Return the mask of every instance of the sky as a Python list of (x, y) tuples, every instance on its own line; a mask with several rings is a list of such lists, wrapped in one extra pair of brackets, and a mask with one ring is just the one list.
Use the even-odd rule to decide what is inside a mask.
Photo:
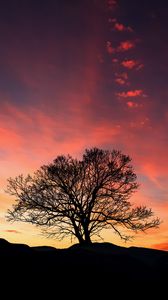
[(59, 154), (69, 154), (80, 159), (84, 150), (94, 146), (105, 149), (118, 149), (132, 158), (132, 164), (137, 175), (140, 188), (132, 198), (132, 202), (137, 205), (142, 204), (152, 209), (162, 222), (159, 229), (155, 229), (136, 235), (135, 239), (125, 245), (112, 231), (106, 231), (102, 233), (104, 240), (119, 245), (149, 247), (168, 250), (168, 133), (168, 87), (167, 83), (168, 73), (168, 2), (164, 0), (62, 0), (7, 0), (1, 2), (0, 11), (0, 237), (4, 238), (11, 242), (24, 243), (31, 245), (50, 245), (61, 248), (71, 245), (71, 241), (67, 239), (60, 241), (44, 238), (35, 226), (22, 223), (10, 223), (6, 221), (6, 213), (15, 201), (5, 191), (8, 178), (23, 174), (33, 174), (41, 165), (49, 163)]

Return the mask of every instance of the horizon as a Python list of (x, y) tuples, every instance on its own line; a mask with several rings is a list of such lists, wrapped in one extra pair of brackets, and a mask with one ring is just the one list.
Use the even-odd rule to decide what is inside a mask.
[(101, 242), (92, 242), (91, 244), (87, 245), (81, 245), (79, 242), (73, 243), (70, 245), (66, 247), (63, 247), (59, 248), (54, 246), (44, 244), (38, 245), (32, 245), (32, 246), (25, 243), (11, 242), (4, 238), (0, 238), (0, 242), (4, 242), (3, 241), (15, 246), (15, 245), (22, 246), (27, 246), (31, 248), (39, 248), (43, 247), (47, 249), (51, 248), (53, 249), (60, 250), (64, 250), (72, 248), (75, 246), (79, 246), (79, 248), (83, 248), (83, 247), (87, 249), (88, 248), (92, 247), (94, 245), (102, 245), (106, 246), (108, 245), (113, 246), (119, 248), (125, 248), (127, 249), (132, 248), (147, 249), (151, 250), (166, 251), (164, 252), (168, 251), (168, 249), (160, 249), (153, 247), (145, 247), (135, 246), (129, 245), (131, 246), (122, 245), (118, 245), (111, 242), (105, 242), (107, 241)]
[(168, 73), (167, 62), (168, 43), (167, 39), (168, 17), (168, 3), (163, 0), (159, 1), (108, 0), (87, 0), (83, 1), (71, 0), (25, 1), (17, 0), (1, 4), (0, 19), (0, 38), (1, 42), (0, 59), (1, 66), (0, 71), (0, 101), (1, 105), (0, 118), (0, 156), (1, 160), (0, 179), (0, 237), (14, 243), (21, 243), (33, 246), (47, 245), (57, 248), (64, 248), (72, 245), (70, 238), (60, 241), (53, 239), (46, 239), (34, 225), (19, 222), (11, 223), (7, 222), (5, 217), (8, 209), (13, 205), (14, 199), (5, 193), (7, 178), (16, 176), (20, 174), (32, 174), (42, 165), (52, 162), (57, 155), (68, 154), (79, 159), (86, 148), (96, 147), (109, 150), (118, 149), (132, 158), (132, 162), (140, 187), (130, 200), (137, 205), (141, 204), (152, 208), (155, 215), (163, 221), (158, 229), (151, 229), (145, 233), (138, 233), (133, 241), (125, 243), (110, 230), (102, 231), (104, 241), (127, 247), (134, 246), (168, 250), (168, 162), (167, 151), (168, 105), (166, 101), (168, 95), (167, 84)]

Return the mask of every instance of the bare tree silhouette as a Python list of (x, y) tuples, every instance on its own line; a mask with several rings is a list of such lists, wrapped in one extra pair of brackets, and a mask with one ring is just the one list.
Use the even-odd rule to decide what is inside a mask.
[(82, 160), (75, 159), (70, 156), (58, 156), (51, 165), (45, 165), (35, 172), (33, 176), (28, 175), (25, 179), (22, 174), (14, 179), (10, 178), (8, 180), (7, 192), (11, 195), (17, 198), (12, 210), (8, 210), (7, 219), (10, 221), (23, 221), (32, 223), (42, 227), (44, 234), (53, 235), (61, 239), (68, 235), (76, 237), (81, 244), (91, 243), (91, 236), (100, 236), (100, 232), (104, 229), (112, 228), (122, 239), (127, 240), (131, 237), (129, 234), (122, 233), (122, 227), (135, 232), (144, 231), (150, 228), (159, 226), (160, 222), (159, 218), (153, 218), (153, 212), (145, 206), (134, 207), (128, 200), (138, 187), (137, 178), (132, 166), (130, 157), (123, 154), (119, 151), (113, 150), (111, 151), (95, 148), (86, 149)]

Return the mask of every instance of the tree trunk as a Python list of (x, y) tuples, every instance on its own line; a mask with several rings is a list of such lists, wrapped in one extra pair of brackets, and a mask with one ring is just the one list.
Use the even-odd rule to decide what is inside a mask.
[(84, 229), (85, 243), (86, 244), (88, 245), (92, 243), (90, 236), (89, 229), (88, 231), (88, 227), (85, 223)]
[(76, 234), (76, 238), (77, 237), (80, 244), (81, 245), (90, 245), (92, 243), (90, 238), (90, 234), (89, 233), (88, 228), (85, 228), (84, 233), (84, 239), (83, 237), (79, 232)]
[(80, 244), (84, 244), (85, 242), (85, 241), (83, 237), (79, 231), (78, 228), (75, 228), (75, 233), (76, 237), (78, 240)]
[(84, 240), (82, 235), (79, 229), (74, 220), (75, 219), (71, 219), (75, 232), (75, 235), (79, 242), (79, 244), (84, 244), (85, 242), (85, 240)]
[(81, 235), (80, 234), (75, 236), (77, 237), (77, 238), (79, 242), (79, 244), (83, 245), (84, 243), (85, 245), (85, 241)]
[(71, 219), (75, 232), (75, 235), (78, 240), (80, 245), (90, 245), (92, 243), (90, 238), (90, 234), (88, 228), (88, 222), (86, 222), (88, 220), (85, 220), (82, 225), (84, 234), (84, 237), (83, 235), (76, 224), (74, 220), (75, 219)]

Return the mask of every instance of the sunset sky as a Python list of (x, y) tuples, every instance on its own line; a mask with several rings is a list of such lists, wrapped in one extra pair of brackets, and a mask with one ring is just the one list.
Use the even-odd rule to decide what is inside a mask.
[(168, 2), (164, 0), (25, 0), (8, 0), (2, 2), (0, 6), (0, 163), (0, 237), (4, 238), (11, 242), (24, 243), (31, 245), (52, 245), (56, 247), (65, 247), (70, 245), (71, 241), (67, 239), (61, 242), (44, 238), (35, 226), (17, 222), (10, 225), (5, 218), (7, 209), (11, 208), (14, 201), (5, 191), (7, 178), (16, 176), (20, 174), (31, 174), (42, 165), (51, 162), (59, 154), (70, 154), (75, 157), (80, 158), (85, 148), (96, 146), (105, 149), (118, 149), (132, 158), (132, 162), (140, 184), (139, 191), (132, 197), (132, 202), (138, 205), (143, 204), (151, 208), (162, 221), (160, 228), (136, 235), (135, 239), (125, 245), (112, 231), (105, 231), (102, 235), (105, 241), (127, 246), (139, 246), (168, 249), (168, 84)]

